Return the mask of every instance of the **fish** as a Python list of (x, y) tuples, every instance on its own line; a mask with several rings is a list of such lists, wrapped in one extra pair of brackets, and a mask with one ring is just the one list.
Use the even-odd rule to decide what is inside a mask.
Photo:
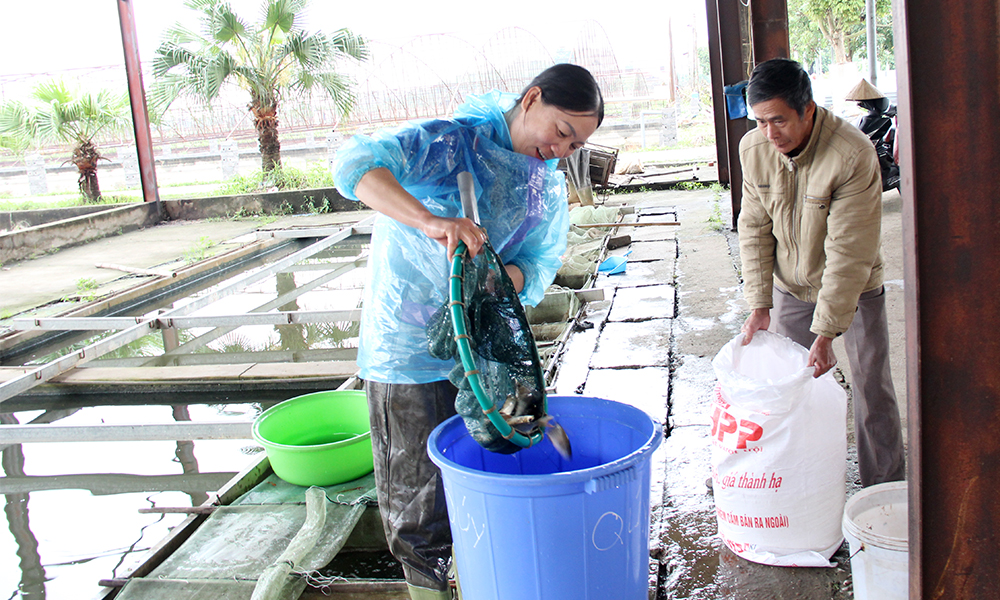
[(542, 396), (539, 392), (524, 385), (519, 381), (515, 380), (515, 394), (509, 394), (505, 400), (504, 406), (499, 411), (509, 423), (511, 417), (520, 417), (526, 415), (530, 415), (536, 418), (541, 417)]
[(567, 460), (572, 460), (572, 449), (568, 435), (563, 427), (553, 420), (553, 416), (542, 413), (543, 397), (539, 392), (524, 385), (519, 381), (515, 380), (515, 394), (509, 394), (499, 412), (509, 425), (529, 437), (540, 430), (544, 432), (559, 454)]
[(563, 427), (553, 421), (551, 415), (546, 415), (542, 420), (544, 426), (548, 429), (546, 438), (547, 437), (561, 456), (567, 460), (572, 460), (572, 447), (568, 435)]

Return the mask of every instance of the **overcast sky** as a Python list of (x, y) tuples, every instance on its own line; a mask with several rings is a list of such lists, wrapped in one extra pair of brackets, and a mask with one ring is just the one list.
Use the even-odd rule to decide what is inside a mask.
[[(692, 19), (704, 11), (704, 3), (679, 0), (639, 0), (628, 3), (586, 0), (574, 3), (546, 0), (540, 2), (507, 4), (507, 9), (491, 15), (482, 3), (452, 0), (375, 0), (344, 2), (340, 0), (313, 0), (307, 12), (306, 29), (332, 31), (344, 26), (377, 42), (398, 45), (413, 36), (432, 33), (451, 33), (480, 44), (502, 28), (515, 25), (531, 31), (552, 51), (571, 41), (561, 39), (574, 21), (597, 20), (607, 33), (620, 64), (637, 66), (662, 64), (666, 43), (667, 19), (673, 14), (675, 47), (688, 48)], [(110, 0), (37, 0), (4, 2), (5, 31), (0, 38), (0, 75), (53, 73), (69, 69), (122, 64), (122, 48), (116, 1)], [(194, 14), (184, 7), (183, 0), (132, 0), (143, 63), (150, 61), (165, 29), (180, 19)], [(257, 18), (261, 0), (230, 0), (239, 15), (250, 21)], [(573, 7), (572, 15), (567, 13), (567, 7)]]

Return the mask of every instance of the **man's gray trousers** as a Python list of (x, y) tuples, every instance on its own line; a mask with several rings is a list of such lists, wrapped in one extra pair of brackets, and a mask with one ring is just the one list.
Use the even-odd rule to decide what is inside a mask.
[[(861, 483), (866, 487), (874, 484), (905, 479), (905, 459), (900, 420), (890, 368), (888, 332), (884, 288), (880, 287), (860, 295), (857, 311), (849, 328), (844, 335), (845, 348), (850, 367), (854, 410), (855, 433)], [(775, 286), (773, 298), (772, 329), (810, 349), (816, 335), (810, 331), (815, 304), (802, 301)]]

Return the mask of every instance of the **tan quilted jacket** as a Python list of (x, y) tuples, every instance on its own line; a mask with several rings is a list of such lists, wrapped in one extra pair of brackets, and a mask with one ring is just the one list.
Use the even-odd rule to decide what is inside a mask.
[(880, 250), (881, 186), (879, 166), (873, 145), (856, 127), (818, 106), (810, 140), (801, 154), (792, 159), (778, 152), (757, 128), (744, 135), (739, 148), (744, 180), (742, 205), (738, 223), (745, 297), (751, 308), (772, 308), (772, 285), (777, 285), (801, 300), (816, 303), (811, 332), (832, 338), (846, 332), (856, 311), (859, 294), (882, 286), (883, 266)]

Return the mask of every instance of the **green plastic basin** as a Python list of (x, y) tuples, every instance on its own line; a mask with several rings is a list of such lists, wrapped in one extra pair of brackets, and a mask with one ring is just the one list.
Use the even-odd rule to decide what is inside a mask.
[(254, 439), (264, 447), (274, 473), (287, 482), (302, 486), (329, 486), (355, 479), (373, 471), (373, 459), (368, 408), (365, 392), (360, 390), (343, 390), (312, 393), (292, 398), (268, 409), (255, 420), (252, 430)]

